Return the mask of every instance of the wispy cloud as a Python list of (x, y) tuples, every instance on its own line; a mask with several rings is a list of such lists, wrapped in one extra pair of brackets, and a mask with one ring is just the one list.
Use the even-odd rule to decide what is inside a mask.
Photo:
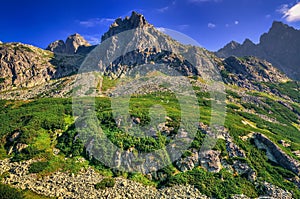
[(84, 35), (82, 35), (90, 44), (95, 45), (99, 44), (101, 41), (101, 36), (103, 35), (97, 34), (90, 35), (86, 34)]
[(269, 14), (265, 15), (266, 20), (267, 19), (270, 19), (272, 16)]
[(177, 28), (182, 31), (187, 29), (191, 26), (187, 24), (181, 24), (183, 25), (178, 25)]
[(286, 14), (289, 9), (289, 5), (287, 4), (283, 4), (281, 5), (280, 5), (278, 9), (276, 11), (281, 14)]
[(79, 22), (80, 25), (88, 28), (93, 27), (104, 25), (110, 25), (111, 23), (115, 21), (115, 19), (109, 18), (91, 18), (91, 19), (80, 21)]
[(157, 9), (157, 11), (163, 13), (169, 10), (170, 7), (168, 6), (165, 7)]
[(280, 6), (280, 7), (277, 11), (282, 14), (283, 14), (283, 18), (287, 21), (289, 22), (293, 22), (300, 21), (300, 2), (298, 2), (298, 3), (290, 7), (288, 4), (284, 4)]
[(216, 28), (216, 24), (212, 23), (208, 23), (208, 28), (212, 29)]

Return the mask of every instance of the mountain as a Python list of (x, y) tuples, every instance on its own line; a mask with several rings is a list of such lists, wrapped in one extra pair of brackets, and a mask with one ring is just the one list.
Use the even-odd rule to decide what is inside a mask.
[(56, 53), (75, 54), (81, 46), (82, 47), (87, 47), (91, 46), (80, 34), (76, 33), (72, 35), (71, 35), (67, 38), (65, 42), (63, 40), (59, 40), (52, 43), (48, 45), (49, 46), (45, 49)]
[(291, 78), (298, 80), (300, 80), (300, 58), (298, 55), (300, 48), (300, 31), (293, 28), (280, 22), (274, 21), (268, 33), (265, 33), (261, 36), (259, 44), (255, 44), (248, 39), (246, 39), (242, 45), (238, 43), (233, 41), (228, 44), (217, 52), (216, 53), (217, 56), (224, 58), (231, 56), (236, 56), (240, 57), (245, 56), (255, 56), (262, 59), (265, 59), (284, 72)]
[[(203, 48), (182, 44), (161, 32), (148, 22), (143, 15), (133, 12), (130, 17), (117, 19), (103, 36), (99, 45), (91, 46), (78, 34), (71, 35), (65, 42), (61, 40), (50, 44), (47, 50), (20, 43), (8, 43), (0, 44), (0, 175), (0, 199), (5, 189), (12, 194), (16, 190), (3, 186), (5, 184), (24, 191), (26, 195), (34, 193), (50, 197), (77, 198), (169, 198), (173, 196), (183, 198), (300, 198), (300, 119), (299, 82), (292, 80), (268, 61), (254, 56), (225, 56), (221, 58)], [(233, 51), (246, 53), (248, 49), (255, 49), (258, 54), (262, 48), (248, 40), (241, 44), (233, 41), (224, 48)]]

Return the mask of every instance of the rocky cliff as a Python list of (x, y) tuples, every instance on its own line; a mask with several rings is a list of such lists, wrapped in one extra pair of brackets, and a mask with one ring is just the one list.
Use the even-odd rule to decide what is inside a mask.
[(1, 91), (17, 89), (32, 87), (43, 83), (51, 79), (51, 78), (55, 72), (55, 68), (50, 62), (53, 56), (53, 53), (28, 45), (17, 43), (8, 43), (6, 44), (0, 44), (0, 75), (1, 79), (0, 84), (0, 89)]
[(148, 27), (152, 27), (146, 20), (144, 16), (133, 11), (131, 16), (129, 17), (124, 18), (126, 19), (119, 18), (110, 26), (109, 31), (104, 34), (101, 39), (102, 42), (108, 38), (109, 38), (122, 32), (133, 29), (137, 28)]
[(238, 85), (240, 87), (247, 88), (253, 90), (259, 90), (263, 91), (263, 85), (257, 85), (257, 83), (262, 83), (266, 82), (271, 83), (280, 83), (284, 82), (289, 81), (289, 78), (270, 63), (264, 60), (259, 59), (255, 57), (249, 57), (239, 58), (232, 56), (225, 59), (223, 63), (224, 70), (220, 70), (222, 71), (223, 78), (226, 83)]
[(233, 41), (228, 44), (217, 52), (215, 53), (220, 57), (225, 58), (231, 56), (236, 56), (240, 57), (245, 56), (255, 56), (259, 58), (264, 59), (270, 62), (284, 72), (290, 77), (297, 80), (300, 80), (300, 59), (299, 55), (300, 47), (300, 31), (286, 25), (280, 22), (275, 21), (269, 31), (269, 32), (262, 35), (258, 44), (255, 44), (248, 39), (242, 44)]
[(73, 54), (77, 53), (78, 49), (81, 47), (87, 47), (91, 46), (80, 34), (76, 33), (72, 35), (71, 35), (67, 38), (65, 42), (63, 40), (59, 40), (54, 42), (50, 44), (49, 45), (46, 49), (55, 53)]

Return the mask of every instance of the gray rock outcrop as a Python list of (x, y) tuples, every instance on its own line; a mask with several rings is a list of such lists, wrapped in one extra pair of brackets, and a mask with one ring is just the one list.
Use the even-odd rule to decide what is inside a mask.
[(293, 172), (299, 176), (300, 174), (300, 163), (286, 154), (282, 149), (275, 144), (267, 137), (261, 134), (257, 133), (256, 135), (255, 133), (255, 139), (260, 142), (267, 147), (266, 151), (270, 151), (271, 155), (274, 157), (276, 162), (283, 167)]
[(71, 35), (67, 38), (65, 42), (63, 40), (59, 40), (54, 42), (50, 44), (49, 45), (46, 49), (55, 53), (73, 54), (77, 53), (78, 49), (81, 47), (89, 47), (91, 46), (80, 34), (76, 33), (72, 35)]
[(247, 56), (254, 56), (259, 58), (264, 59), (271, 63), (287, 74), (291, 78), (296, 80), (300, 80), (300, 58), (298, 53), (300, 49), (300, 31), (293, 28), (280, 22), (274, 21), (268, 33), (265, 33), (261, 36), (259, 44), (255, 44), (248, 39), (246, 39), (244, 43), (240, 44), (234, 41), (231, 42), (215, 53), (220, 57), (226, 58), (230, 56), (236, 56), (240, 57)]
[(125, 19), (119, 18), (110, 26), (109, 31), (104, 34), (101, 39), (102, 42), (108, 38), (112, 37), (113, 36), (122, 32), (136, 28), (139, 28), (147, 26), (149, 27), (152, 26), (146, 20), (144, 16), (133, 11), (131, 17), (126, 17)]

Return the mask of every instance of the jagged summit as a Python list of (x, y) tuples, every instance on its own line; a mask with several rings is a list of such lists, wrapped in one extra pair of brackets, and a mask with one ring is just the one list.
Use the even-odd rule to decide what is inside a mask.
[(271, 63), (282, 71), (283, 71), (291, 78), (298, 80), (300, 79), (299, 71), (300, 61), (299, 53), (300, 47), (300, 31), (283, 23), (278, 21), (274, 21), (271, 27), (268, 32), (263, 34), (260, 38), (260, 43), (256, 44), (249, 40), (245, 40), (244, 44), (237, 45), (233, 45), (231, 42), (221, 49), (216, 53), (218, 57), (226, 58), (230, 56), (236, 56), (240, 57), (247, 56), (255, 56), (261, 59), (264, 59)]
[(62, 40), (58, 40), (50, 44), (46, 49), (47, 50), (49, 50), (55, 53), (59, 53), (72, 54), (76, 53), (79, 47), (85, 46), (86, 47), (91, 46), (80, 34), (76, 33), (72, 35), (71, 35), (67, 38), (65, 42)]
[(143, 15), (133, 11), (130, 17), (125, 17), (124, 19), (120, 18), (116, 19), (114, 23), (110, 26), (109, 30), (102, 36), (101, 41), (103, 41), (110, 37), (127, 30), (129, 30), (140, 27), (148, 27), (153, 26), (149, 24)]

